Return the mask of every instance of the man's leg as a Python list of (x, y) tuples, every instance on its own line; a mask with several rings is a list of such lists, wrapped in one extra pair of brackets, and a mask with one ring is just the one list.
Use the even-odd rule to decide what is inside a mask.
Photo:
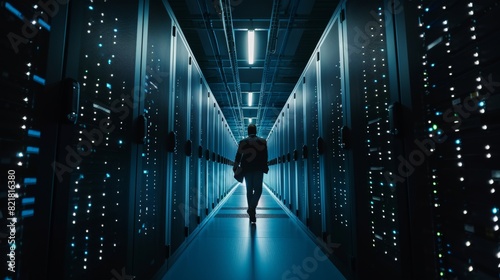
[(247, 186), (247, 196), (248, 208), (247, 213), (249, 214), (251, 222), (256, 222), (256, 209), (259, 200), (262, 193), (262, 189), (263, 173), (261, 172), (253, 172), (248, 174), (248, 177), (245, 177), (246, 182)]
[(252, 200), (251, 204), (254, 210), (255, 210), (257, 206), (260, 199), (262, 193), (263, 181), (263, 173), (261, 172), (255, 172), (253, 176), (253, 186), (254, 194), (253, 192)]

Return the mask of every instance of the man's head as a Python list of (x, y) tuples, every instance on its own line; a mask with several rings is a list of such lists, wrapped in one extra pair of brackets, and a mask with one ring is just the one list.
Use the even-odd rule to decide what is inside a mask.
[(253, 135), (251, 134), (256, 135), (257, 133), (257, 129), (255, 124), (249, 124), (248, 127), (248, 135)]

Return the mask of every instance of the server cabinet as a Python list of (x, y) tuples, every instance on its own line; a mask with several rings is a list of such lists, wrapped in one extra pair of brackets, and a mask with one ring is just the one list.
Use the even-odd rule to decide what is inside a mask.
[(411, 257), (409, 239), (408, 192), (406, 184), (390, 181), (387, 177), (398, 172), (395, 159), (404, 154), (397, 136), (405, 137), (393, 127), (398, 119), (394, 114), (396, 110), (391, 109), (391, 105), (396, 105), (407, 92), (398, 92), (397, 87), (391, 87), (391, 83), (398, 78), (395, 65), (389, 65), (398, 61), (388, 61), (388, 51), (395, 52), (394, 42), (389, 42), (388, 35), (394, 32), (389, 26), (392, 21), (392, 16), (400, 7), (384, 1), (347, 1), (345, 7), (345, 21), (343, 25), (345, 66), (347, 75), (347, 124), (352, 130), (351, 150), (348, 156), (351, 161), (348, 166), (348, 183), (355, 186), (356, 232), (357, 249), (356, 262), (358, 277), (362, 279), (376, 275), (391, 279), (407, 279), (412, 277)]
[(208, 89), (204, 83), (202, 86), (202, 93), (200, 101), (200, 108), (201, 120), (200, 124), (201, 126), (199, 136), (200, 145), (199, 145), (198, 149), (200, 164), (200, 211), (201, 221), (204, 220), (208, 212), (208, 161), (205, 155), (206, 155), (208, 146), (208, 119), (209, 99), (210, 93)]
[(221, 115), (220, 110), (217, 105), (214, 109), (216, 114), (214, 126), (215, 126), (215, 130), (213, 131), (214, 135), (214, 151), (213, 155), (214, 167), (214, 185), (213, 183), (214, 199), (215, 205), (219, 204), (220, 198), (221, 176), (220, 172), (221, 170), (219, 160), (221, 136)]
[(207, 166), (207, 195), (208, 199), (207, 204), (207, 211), (206, 209), (207, 215), (215, 207), (214, 202), (214, 194), (213, 190), (214, 182), (214, 175), (215, 169), (214, 162), (212, 159), (212, 155), (214, 151), (214, 143), (215, 119), (215, 104), (214, 100), (213, 95), (210, 95), (208, 102), (209, 102), (208, 106), (207, 117), (207, 148), (206, 152)]
[(342, 131), (345, 126), (345, 90), (343, 82), (343, 61), (341, 55), (340, 46), (342, 42), (341, 30), (340, 13), (337, 13), (328, 28), (319, 48), (319, 68), (320, 98), (319, 106), (321, 113), (320, 118), (318, 150), (321, 162), (321, 185), (324, 195), (325, 210), (324, 217), (326, 221), (325, 226), (326, 241), (338, 244), (332, 255), (335, 259), (335, 263), (346, 277), (352, 276), (351, 260), (355, 255), (353, 244), (354, 223), (353, 214), (353, 188), (346, 183), (346, 146), (342, 138)]
[(67, 44), (64, 76), (78, 81), (80, 85), (80, 96), (78, 119), (74, 122), (60, 125), (58, 139), (52, 141), (59, 144), (52, 167), (55, 177), (51, 220), (50, 257), (49, 278), (84, 279), (99, 277), (113, 277), (113, 273), (124, 271), (129, 274), (132, 269), (132, 245), (135, 230), (134, 215), (135, 187), (136, 154), (140, 144), (137, 137), (137, 103), (140, 96), (140, 87), (136, 87), (140, 78), (139, 65), (136, 56), (143, 40), (137, 32), (138, 26), (142, 25), (143, 1), (113, 1), (94, 3), (90, 1), (78, 1), (70, 4)]
[(298, 202), (297, 206), (299, 210), (297, 215), (304, 224), (306, 224), (306, 219), (308, 214), (307, 189), (307, 181), (308, 175), (304, 157), (306, 156), (307, 150), (306, 142), (304, 138), (306, 134), (305, 132), (306, 120), (304, 116), (305, 111), (304, 107), (303, 84), (302, 80), (297, 83), (294, 94), (296, 105), (296, 120), (295, 124), (296, 132), (296, 148), (298, 151), (296, 166), (297, 178), (297, 185), (298, 193), (297, 191)]
[[(51, 187), (53, 178), (43, 177), (43, 174), (49, 174), (53, 171), (50, 162), (54, 162), (54, 147), (49, 145), (56, 135), (57, 123), (50, 121), (42, 121), (42, 114), (37, 114), (41, 97), (47, 94), (46, 85), (55, 83), (61, 80), (62, 46), (56, 43), (64, 36), (63, 30), (50, 28), (66, 17), (66, 7), (62, 6), (59, 15), (51, 17), (42, 17), (43, 7), (37, 6), (37, 1), (3, 1), (0, 5), (1, 38), (0, 65), (0, 85), (2, 89), (0, 100), (0, 115), (2, 119), (0, 123), (0, 170), (3, 182), (0, 194), (0, 219), (4, 226), (1, 230), (2, 240), (0, 245), (2, 266), (0, 270), (0, 274), (11, 279), (21, 279), (21, 277), (47, 277), (47, 259), (49, 244), (39, 240), (49, 240), (50, 211), (46, 206), (50, 202), (53, 191)], [(52, 62), (47, 64), (47, 58)]]
[(296, 119), (295, 114), (295, 99), (292, 94), (291, 98), (289, 98), (287, 106), (288, 110), (289, 132), (289, 141), (288, 152), (287, 156), (289, 163), (290, 167), (290, 181), (289, 185), (290, 193), (289, 208), (292, 213), (297, 214), (297, 182), (296, 178), (297, 174), (296, 169), (297, 161), (295, 157), (296, 153), (296, 140), (295, 123)]
[(319, 134), (318, 111), (318, 100), (317, 59), (312, 59), (306, 68), (303, 78), (304, 86), (304, 114), (305, 118), (304, 131), (305, 143), (307, 151), (304, 155), (307, 173), (307, 178), (306, 183), (308, 203), (308, 214), (307, 225), (316, 236), (322, 236), (322, 212), (321, 193), (319, 175), (319, 156), (317, 152), (318, 145), (317, 144)]
[(285, 205), (291, 210), (292, 195), (291, 170), (291, 160), (290, 156), (291, 138), (291, 133), (290, 135), (291, 130), (290, 128), (292, 124), (290, 116), (290, 111), (289, 104), (286, 104), (284, 108), (284, 117), (283, 115), (285, 130), (285, 141), (284, 161), (286, 162), (285, 167), (285, 177), (286, 193), (284, 201)]
[(172, 253), (177, 249), (184, 240), (187, 235), (188, 230), (186, 226), (186, 212), (188, 194), (189, 174), (189, 162), (184, 148), (189, 136), (188, 124), (190, 117), (187, 109), (189, 100), (189, 68), (190, 56), (184, 39), (174, 26), (172, 41), (172, 52), (171, 56), (173, 61), (172, 66), (172, 80), (169, 110), (169, 135), (172, 147), (171, 154), (168, 165), (170, 166), (169, 171), (170, 176), (168, 180), (171, 193), (170, 202), (171, 217), (170, 221), (171, 225), (170, 230), (170, 249)]
[(425, 194), (432, 197), (433, 226), (428, 231), (432, 232), (435, 252), (431, 263), (436, 265), (435, 279), (498, 279), (500, 275), (499, 264), (500, 250), (499, 243), (500, 239), (498, 215), (499, 201), (498, 189), (500, 164), (496, 158), (498, 153), (500, 99), (498, 89), (500, 77), (497, 33), (499, 28), (498, 19), (500, 8), (497, 1), (453, 1), (449, 2), (423, 1), (420, 5), (408, 6), (417, 16), (409, 24), (418, 28), (418, 35), (408, 40), (418, 45), (419, 60), (413, 65), (419, 65), (420, 75), (423, 79), (414, 90), (425, 101), (422, 110), (425, 114), (415, 151), (425, 155), (428, 166), (428, 182), (425, 186)]
[(163, 263), (166, 256), (163, 247), (166, 228), (165, 224), (166, 214), (165, 196), (166, 174), (165, 170), (169, 168), (166, 161), (167, 155), (167, 126), (169, 102), (168, 97), (170, 83), (171, 41), (171, 34), (164, 31), (171, 30), (172, 20), (161, 2), (157, 1), (146, 2), (144, 13), (144, 29), (140, 78), (138, 89), (140, 95), (133, 105), (138, 107), (138, 116), (137, 131), (140, 138), (136, 156), (137, 160), (135, 195), (134, 241), (133, 260), (134, 265), (131, 274), (141, 278), (150, 278)]
[(203, 81), (199, 70), (195, 64), (192, 64), (191, 75), (191, 90), (190, 109), (191, 113), (190, 128), (190, 141), (186, 144), (189, 154), (190, 165), (189, 202), (189, 207), (188, 211), (189, 219), (189, 232), (191, 233), (197, 226), (201, 219), (199, 211), (201, 198), (200, 195), (202, 186), (201, 183), (201, 177), (203, 174), (201, 171), (201, 159), (199, 155), (199, 148), (201, 144), (201, 133), (202, 99), (203, 92), (202, 91)]

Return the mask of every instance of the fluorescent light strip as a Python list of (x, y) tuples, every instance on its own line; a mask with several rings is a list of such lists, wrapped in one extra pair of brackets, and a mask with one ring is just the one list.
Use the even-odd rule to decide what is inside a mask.
[(252, 106), (253, 100), (253, 94), (254, 93), (250, 92), (248, 94), (248, 106)]
[(254, 62), (254, 47), (255, 37), (254, 30), (248, 30), (248, 62), (249, 64), (253, 64)]

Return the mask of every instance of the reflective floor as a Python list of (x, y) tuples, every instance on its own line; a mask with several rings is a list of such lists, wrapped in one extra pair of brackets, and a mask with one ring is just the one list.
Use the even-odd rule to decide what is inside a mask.
[(249, 221), (246, 211), (246, 191), (244, 186), (240, 184), (222, 205), (222, 206), (179, 256), (161, 280), (171, 280), (184, 279), (195, 280), (199, 279), (210, 280), (297, 280), (302, 279), (327, 280), (345, 279), (335, 266), (328, 260), (325, 254), (315, 242), (300, 226), (296, 224), (280, 206), (271, 193), (265, 187), (257, 209), (257, 222), (253, 226)]

